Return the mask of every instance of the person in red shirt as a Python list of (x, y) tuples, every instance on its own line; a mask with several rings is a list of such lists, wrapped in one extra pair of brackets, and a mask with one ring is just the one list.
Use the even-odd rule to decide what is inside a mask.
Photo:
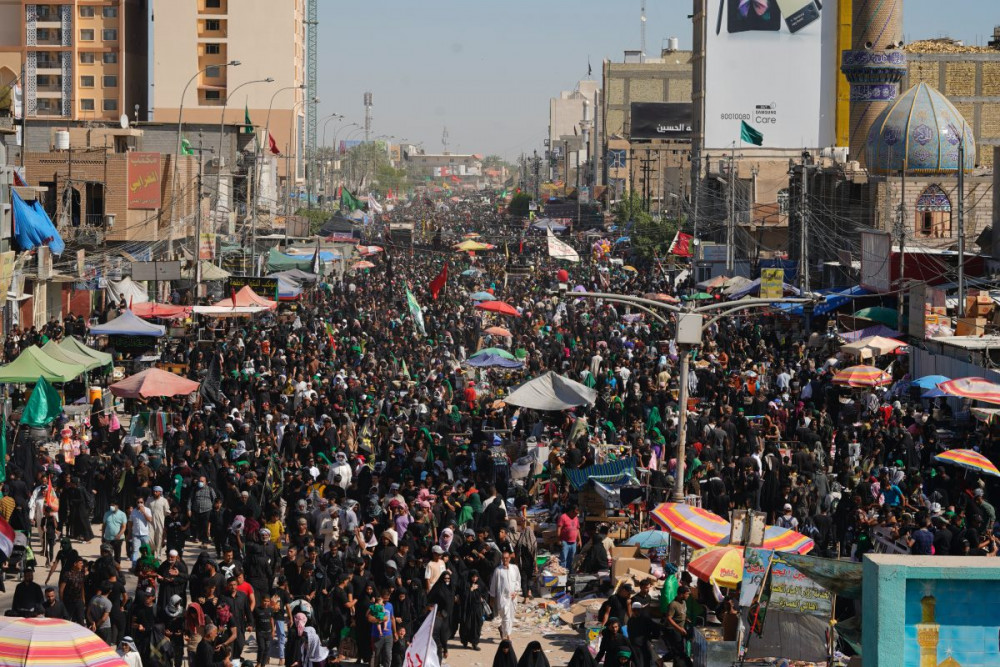
[(474, 410), (477, 399), (477, 393), (474, 387), (474, 382), (470, 381), (464, 391), (464, 398), (470, 411)]
[(560, 563), (569, 573), (573, 573), (573, 563), (578, 549), (581, 545), (580, 521), (577, 507), (570, 505), (557, 521), (558, 536), (562, 544)]

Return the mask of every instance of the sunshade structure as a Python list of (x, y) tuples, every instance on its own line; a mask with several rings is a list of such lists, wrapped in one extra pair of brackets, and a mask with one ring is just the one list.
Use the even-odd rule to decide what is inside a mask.
[(812, 550), (815, 544), (813, 540), (793, 530), (772, 525), (765, 527), (765, 533), (762, 547), (766, 549), (770, 549), (783, 552), (804, 554)]
[(124, 298), (127, 304), (141, 303), (149, 301), (148, 294), (146, 288), (134, 281), (130, 277), (126, 277), (119, 281), (107, 281), (106, 290), (110, 298), (117, 303)]
[(126, 310), (118, 317), (102, 325), (91, 327), (90, 331), (91, 335), (127, 335), (159, 337), (165, 335), (165, 327), (148, 322), (135, 315), (132, 310)]
[(739, 547), (724, 546), (726, 547), (712, 547), (695, 552), (687, 567), (688, 571), (701, 580), (726, 588), (735, 588), (742, 583), (744, 566), (743, 549)]
[(373, 245), (358, 245), (357, 248), (359, 255), (363, 256), (370, 256), (378, 253), (384, 250), (381, 246)]
[(559, 223), (554, 220), (545, 218), (536, 221), (530, 226), (534, 229), (543, 230), (551, 230), (554, 232), (559, 232), (567, 230), (567, 226)]
[(670, 540), (668, 532), (660, 530), (648, 530), (634, 534), (625, 541), (625, 546), (637, 546), (642, 549), (651, 549), (667, 547)]
[(703, 548), (716, 545), (728, 538), (730, 530), (729, 522), (717, 515), (705, 509), (684, 504), (668, 502), (657, 506), (651, 514), (652, 518), (665, 530), (678, 540), (696, 548)]
[(124, 398), (139, 398), (185, 396), (198, 390), (200, 383), (192, 381), (169, 372), (156, 368), (151, 368), (112, 384), (109, 388), (113, 395)]
[(472, 293), (469, 298), (473, 301), (485, 302), (488, 301), (493, 301), (497, 300), (495, 296), (489, 292), (483, 291), (477, 291), (479, 292)]
[(455, 245), (454, 249), (459, 252), (471, 252), (487, 250), (494, 248), (493, 245), (472, 240), (467, 240)]
[(698, 292), (698, 293), (686, 295), (682, 296), (681, 298), (686, 301), (699, 300), (710, 300), (714, 298), (712, 295), (705, 292)]
[(854, 331), (839, 333), (838, 336), (847, 342), (854, 342), (874, 336), (879, 336), (887, 338), (896, 338), (900, 336), (900, 332), (881, 324), (875, 325)]
[(643, 298), (659, 301), (666, 303), (679, 303), (680, 299), (675, 296), (663, 293), (647, 293), (643, 295)]
[(706, 290), (722, 288), (730, 278), (724, 275), (719, 275), (708, 280), (702, 281), (696, 284), (698, 288)]
[(106, 643), (94, 633), (82, 626), (67, 620), (52, 618), (27, 618), (5, 617), (0, 619), (0, 666), (9, 667), (127, 667), (127, 663)]
[(49, 340), (41, 349), (46, 355), (66, 364), (82, 366), (87, 371), (91, 371), (104, 365), (97, 359), (85, 355), (68, 348), (64, 348), (54, 341)]
[(466, 365), (477, 368), (493, 368), (518, 369), (523, 368), (524, 363), (493, 353), (484, 354), (473, 356), (466, 360)]
[(293, 269), (271, 273), (268, 277), (283, 279), (300, 284), (309, 284), (316, 283), (318, 279), (317, 274), (295, 268)]
[(83, 365), (67, 363), (56, 359), (44, 353), (38, 346), (31, 346), (24, 349), (14, 361), (0, 368), (0, 383), (15, 383), (34, 384), (40, 376), (50, 383), (63, 383), (71, 381), (87, 371)]
[(950, 381), (950, 378), (942, 375), (928, 375), (916, 379), (911, 382), (911, 386), (915, 386), (924, 389), (936, 389), (939, 384)]
[(215, 305), (211, 306), (195, 306), (191, 309), (193, 313), (209, 317), (225, 318), (242, 317), (249, 317), (272, 310), (271, 308), (260, 306), (222, 306)]
[(472, 268), (462, 271), (460, 275), (466, 277), (480, 277), (483, 273), (480, 269)]
[(993, 404), (1000, 405), (1000, 385), (977, 377), (967, 377), (947, 381), (937, 384), (938, 388), (950, 395)]
[(297, 300), (301, 295), (303, 291), (301, 284), (297, 282), (284, 277), (278, 276), (277, 294), (279, 301), (290, 301)]
[[(761, 279), (757, 279), (738, 284), (733, 283), (733, 285), (722, 290), (729, 299), (739, 299), (750, 295), (759, 294)], [(800, 290), (796, 287), (788, 283), (782, 283), (783, 295), (800, 296)]]
[(881, 336), (872, 336), (870, 337), (861, 339), (855, 342), (847, 343), (841, 347), (841, 351), (860, 358), (879, 356), (889, 354), (901, 347), (905, 347), (906, 343), (892, 338), (888, 338)]
[(994, 423), (1000, 415), (1000, 408), (980, 408), (974, 407), (969, 410), (975, 418), (987, 423)]
[(512, 306), (502, 301), (489, 301), (476, 304), (475, 308), (482, 310), (510, 316), (519, 317), (520, 313)]
[(597, 397), (596, 391), (584, 385), (550, 371), (524, 383), (515, 389), (503, 400), (510, 405), (545, 411), (554, 411), (563, 410), (584, 405), (593, 405)]
[(892, 376), (874, 366), (868, 366), (862, 365), (849, 367), (839, 371), (834, 375), (833, 382), (835, 384), (858, 388), (863, 387), (873, 387), (882, 386), (892, 383)]
[(191, 310), (190, 306), (179, 306), (167, 304), (162, 304), (154, 302), (145, 302), (143, 303), (133, 304), (131, 311), (139, 317), (144, 318), (179, 319), (183, 318), (190, 314)]
[(111, 354), (99, 351), (89, 347), (84, 344), (78, 339), (69, 335), (58, 342), (60, 348), (73, 352), (82, 356), (91, 358), (99, 362), (98, 368), (112, 364), (113, 358)]
[(225, 280), (231, 276), (230, 272), (216, 266), (210, 262), (206, 261), (201, 261), (201, 277), (203, 282), (205, 281), (209, 282)]
[(898, 322), (898, 311), (890, 308), (875, 306), (861, 309), (854, 313), (854, 318), (863, 318), (883, 325), (889, 327), (895, 327)]
[(481, 356), (493, 355), (510, 360), (515, 360), (515, 356), (508, 351), (500, 348), (492, 347), (479, 350), (469, 357), (473, 358)]
[(1000, 477), (1000, 470), (988, 459), (980, 453), (970, 449), (951, 449), (935, 456), (934, 460), (942, 463), (946, 463), (954, 465), (979, 473)]
[(496, 326), (492, 326), (484, 330), (484, 333), (495, 336), (512, 337), (512, 333), (508, 330), (502, 327)]
[(361, 260), (352, 264), (351, 268), (355, 270), (360, 270), (371, 269), (375, 268), (375, 264), (369, 261), (365, 260)]
[(259, 295), (249, 286), (245, 285), (232, 297), (217, 302), (214, 306), (225, 307), (261, 307), (273, 310), (277, 308), (277, 302), (264, 298)]

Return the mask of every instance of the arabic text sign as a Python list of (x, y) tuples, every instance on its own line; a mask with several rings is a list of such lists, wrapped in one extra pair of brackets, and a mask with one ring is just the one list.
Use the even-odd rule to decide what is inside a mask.
[(801, 572), (782, 561), (780, 555), (776, 555), (773, 561), (771, 571), (771, 593), (768, 608), (778, 610), (830, 618), (832, 611), (832, 594)]
[(743, 581), (740, 592), (740, 599), (739, 603), (741, 607), (749, 607), (757, 597), (760, 588), (763, 583), (773, 552), (772, 550), (746, 547), (744, 551), (744, 564)]
[(760, 297), (764, 299), (778, 299), (782, 298), (783, 294), (784, 268), (766, 268), (761, 270)]
[(158, 209), (161, 205), (161, 189), (160, 154), (153, 152), (132, 152), (128, 154), (127, 184), (129, 209)]
[(629, 137), (634, 140), (668, 139), (677, 140), (690, 139), (692, 131), (692, 103), (640, 102), (633, 102), (630, 107), (631, 123)]

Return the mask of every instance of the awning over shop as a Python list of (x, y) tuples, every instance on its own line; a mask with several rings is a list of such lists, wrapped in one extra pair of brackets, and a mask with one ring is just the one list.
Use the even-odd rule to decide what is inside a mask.
[(220, 301), (213, 305), (220, 307), (260, 307), (267, 308), (272, 310), (277, 308), (277, 302), (262, 297), (246, 284), (232, 297)]
[(582, 469), (563, 469), (575, 490), (581, 490), (591, 478), (609, 484), (614, 484), (621, 480), (635, 477), (636, 463), (636, 457), (628, 457), (616, 461), (595, 465)]
[(91, 358), (99, 362), (99, 367), (110, 365), (114, 359), (111, 354), (99, 351), (89, 347), (84, 344), (75, 337), (69, 336), (61, 340), (58, 344), (60, 348), (70, 351), (82, 356)]
[(87, 371), (83, 365), (62, 362), (48, 355), (36, 346), (31, 346), (24, 349), (20, 355), (12, 362), (0, 368), (0, 383), (16, 383), (33, 384), (41, 377), (51, 383), (63, 383), (71, 381)]
[(52, 358), (67, 364), (83, 366), (88, 372), (102, 366), (99, 360), (76, 352), (69, 348), (61, 348), (57, 342), (51, 340), (41, 347), (43, 352)]

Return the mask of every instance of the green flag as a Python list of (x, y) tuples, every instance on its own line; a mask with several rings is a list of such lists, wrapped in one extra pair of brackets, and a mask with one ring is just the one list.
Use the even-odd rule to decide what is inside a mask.
[(0, 420), (0, 483), (6, 481), (6, 469), (7, 447), (7, 438), (6, 434), (7, 424), (6, 416), (3, 416)]
[(248, 106), (245, 105), (245, 123), (244, 134), (253, 134), (254, 132), (253, 124), (252, 124), (249, 113)]
[(181, 155), (194, 155), (194, 152), (189, 141), (185, 138), (182, 138), (181, 143)]
[(744, 121), (741, 121), (741, 141), (758, 146), (762, 146), (763, 140), (763, 134), (748, 124)]
[(32, 427), (42, 427), (46, 426), (56, 419), (62, 412), (62, 402), (58, 393), (44, 378), (40, 377), (28, 401), (23, 410), (20, 423)]
[(408, 288), (406, 292), (407, 303), (412, 317), (413, 317), (416, 331), (422, 336), (426, 336), (426, 334), (422, 312), (419, 304), (410, 290)]
[(341, 208), (346, 208), (353, 212), (354, 211), (364, 208), (362, 202), (352, 195), (347, 188), (343, 188), (341, 196)]

